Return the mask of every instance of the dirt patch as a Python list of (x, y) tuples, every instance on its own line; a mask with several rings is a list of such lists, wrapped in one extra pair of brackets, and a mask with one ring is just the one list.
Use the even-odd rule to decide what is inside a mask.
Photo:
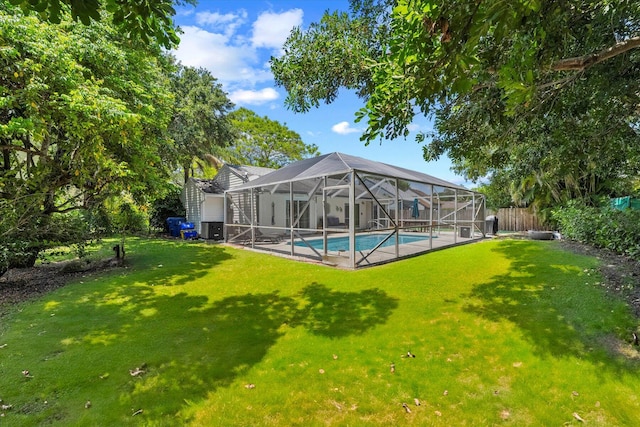
[(7, 308), (14, 304), (30, 300), (48, 293), (65, 285), (76, 278), (124, 266), (122, 260), (107, 259), (95, 261), (86, 261), (76, 260), (39, 265), (31, 268), (11, 269), (0, 277), (0, 315), (7, 311)]

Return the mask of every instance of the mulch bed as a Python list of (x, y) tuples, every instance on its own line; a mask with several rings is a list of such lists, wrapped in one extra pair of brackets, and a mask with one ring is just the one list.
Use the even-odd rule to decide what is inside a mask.
[(0, 315), (4, 314), (12, 305), (37, 298), (65, 285), (74, 279), (86, 276), (114, 268), (121, 268), (123, 264), (122, 260), (109, 259), (94, 261), (70, 261), (45, 264), (29, 268), (11, 269), (0, 277)]
[[(37, 298), (63, 286), (70, 281), (76, 278), (111, 269), (122, 267), (123, 263), (115, 259), (107, 259), (93, 262), (71, 261), (41, 265), (31, 268), (10, 270), (0, 277), (0, 315), (5, 314), (12, 305)], [(600, 271), (604, 280), (602, 285), (606, 288), (607, 292), (621, 296), (629, 303), (635, 316), (640, 318), (640, 263), (628, 257), (621, 256), (607, 250), (595, 248), (572, 241), (561, 241), (560, 245), (566, 250), (581, 254), (593, 256), (601, 260)]]

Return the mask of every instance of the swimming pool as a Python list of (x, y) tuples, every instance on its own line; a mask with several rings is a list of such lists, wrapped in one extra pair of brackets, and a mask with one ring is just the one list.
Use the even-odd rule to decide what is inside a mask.
[[(364, 235), (357, 235), (355, 245), (357, 251), (370, 250), (376, 247), (387, 235), (385, 234), (368, 234)], [(349, 251), (349, 236), (342, 236), (340, 237), (329, 237), (327, 240), (327, 251)], [(399, 236), (399, 244), (413, 243), (428, 240), (430, 236), (418, 236), (403, 234)], [(316, 250), (323, 250), (323, 239), (319, 239), (309, 239), (304, 242), (300, 241), (294, 242), (295, 246), (303, 247), (307, 247), (307, 243)], [(394, 246), (396, 243), (396, 236), (392, 236), (380, 247)]]

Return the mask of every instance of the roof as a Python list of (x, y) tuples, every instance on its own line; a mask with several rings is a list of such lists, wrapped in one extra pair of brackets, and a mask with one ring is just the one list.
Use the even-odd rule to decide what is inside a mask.
[[(224, 164), (228, 169), (245, 183), (254, 180), (259, 177), (274, 171), (275, 170), (271, 168), (242, 165), (236, 165)], [(217, 179), (220, 175), (219, 173), (216, 178), (210, 179), (206, 179), (190, 178), (194, 183), (196, 187), (205, 193), (212, 194), (224, 194), (225, 188)]]
[(221, 186), (214, 180), (210, 179), (203, 179), (191, 178), (194, 183), (196, 187), (205, 193), (214, 194), (224, 194), (225, 189)]
[(236, 165), (226, 164), (229, 168), (245, 181), (251, 181), (257, 178), (265, 175), (274, 171), (274, 169), (265, 167), (252, 166), (246, 165)]
[(467, 190), (465, 187), (416, 171), (341, 153), (335, 152), (329, 154), (301, 160), (290, 164), (282, 168), (250, 181), (233, 189), (234, 190), (244, 189), (261, 186), (274, 185), (289, 182), (315, 178), (354, 171), (360, 171), (372, 174), (437, 185), (452, 188)]

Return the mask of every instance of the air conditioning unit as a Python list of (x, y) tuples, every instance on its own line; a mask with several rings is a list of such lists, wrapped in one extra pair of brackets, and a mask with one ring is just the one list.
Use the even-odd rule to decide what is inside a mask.
[(212, 240), (224, 240), (223, 229), (223, 222), (201, 222), (201, 232), (200, 234), (203, 239)]

